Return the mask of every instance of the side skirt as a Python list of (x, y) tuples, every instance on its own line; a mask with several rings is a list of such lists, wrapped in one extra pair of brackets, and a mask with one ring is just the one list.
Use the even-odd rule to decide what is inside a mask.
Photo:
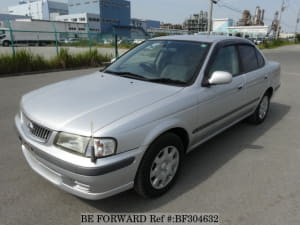
[(224, 131), (236, 124), (240, 122), (251, 115), (252, 115), (255, 110), (255, 109), (247, 113), (246, 114), (228, 125), (225, 126), (219, 129), (215, 132), (206, 136), (205, 137), (201, 139), (201, 141), (189, 147), (186, 152), (188, 153), (194, 150), (202, 144), (212, 138)]

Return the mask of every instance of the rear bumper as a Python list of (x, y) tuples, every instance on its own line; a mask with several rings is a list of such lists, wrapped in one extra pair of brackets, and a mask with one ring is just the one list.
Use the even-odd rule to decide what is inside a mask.
[(108, 197), (129, 189), (133, 187), (135, 175), (142, 157), (146, 149), (146, 146), (139, 148), (107, 158), (98, 159), (96, 163), (92, 163), (89, 159), (77, 156), (76, 160), (64, 160), (71, 158), (65, 156), (70, 153), (57, 154), (58, 150), (51, 145), (38, 143), (26, 135), (18, 116), (15, 119), (15, 124), (17, 132), (21, 141), (21, 145), (22, 151), (28, 163), (32, 169), (46, 179), (60, 188), (70, 193), (85, 199), (96, 200)]

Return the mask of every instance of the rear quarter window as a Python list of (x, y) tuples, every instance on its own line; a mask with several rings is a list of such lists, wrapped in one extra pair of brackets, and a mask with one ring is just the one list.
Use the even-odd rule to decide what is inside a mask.
[(260, 52), (256, 49), (256, 53), (258, 62), (258, 67), (260, 68), (264, 66), (265, 65), (265, 61), (264, 58)]

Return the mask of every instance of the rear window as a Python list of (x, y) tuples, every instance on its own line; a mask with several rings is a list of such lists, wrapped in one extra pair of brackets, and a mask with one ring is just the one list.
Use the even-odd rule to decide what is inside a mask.
[(258, 62), (256, 54), (256, 50), (253, 46), (249, 45), (239, 45), (238, 47), (239, 49), (241, 60), (243, 71), (245, 73), (246, 73), (250, 72), (259, 68)]

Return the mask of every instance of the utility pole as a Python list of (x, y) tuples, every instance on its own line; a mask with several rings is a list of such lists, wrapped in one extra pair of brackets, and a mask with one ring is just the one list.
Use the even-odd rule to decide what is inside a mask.
[(299, 9), (296, 22), (295, 33), (294, 41), (296, 42), (297, 36), (298, 25), (300, 21), (300, 9)]
[(212, 31), (212, 27), (213, 23), (212, 19), (213, 11), (213, 4), (217, 4), (218, 0), (208, 0), (210, 1), (210, 5), (208, 15), (208, 34), (210, 35)]
[(279, 18), (277, 27), (276, 31), (276, 35), (275, 39), (277, 40), (279, 38), (280, 30), (281, 20), (282, 14), (285, 9), (286, 0), (282, 0), (282, 3), (281, 8), (279, 12)]

